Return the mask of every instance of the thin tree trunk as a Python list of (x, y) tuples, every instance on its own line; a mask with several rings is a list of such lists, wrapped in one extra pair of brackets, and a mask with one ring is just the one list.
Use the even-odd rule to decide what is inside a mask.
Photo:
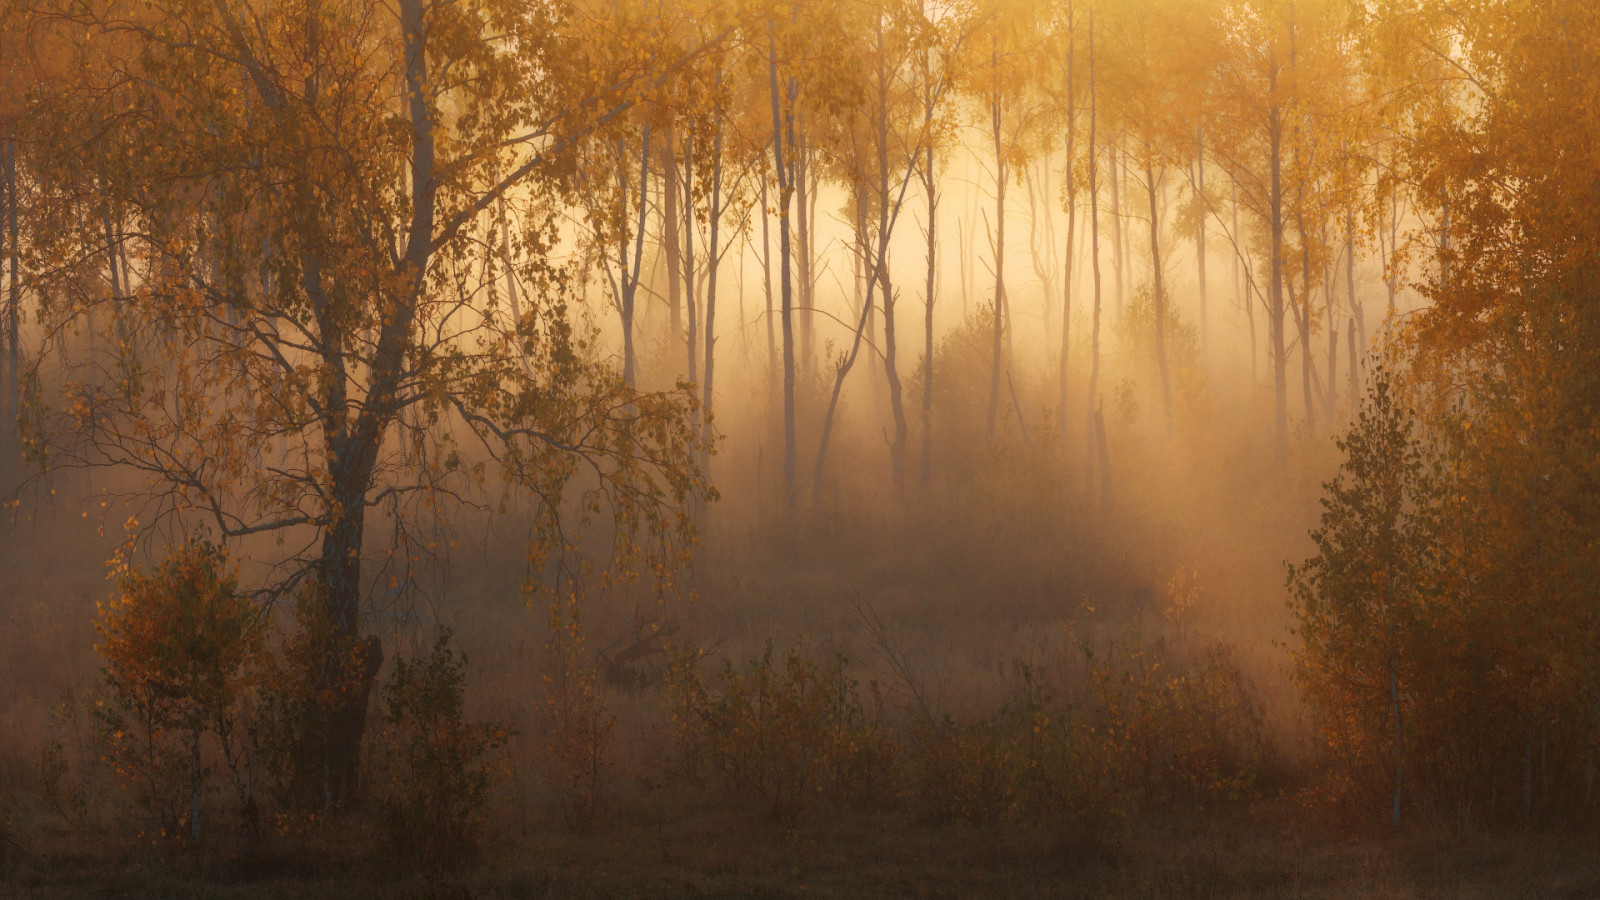
[[(811, 220), (812, 216), (811, 151), (806, 134), (801, 134), (798, 148), (794, 155), (795, 164), (796, 200), (798, 208), (798, 266), (800, 282), (800, 347), (801, 367), (809, 373), (816, 362), (814, 340), (814, 282)], [(791, 111), (791, 128), (793, 116)]]
[[(632, 388), (636, 383), (636, 365), (634, 341), (634, 321), (635, 303), (639, 286), (648, 208), (647, 197), (650, 162), (650, 128), (647, 122), (643, 129), (641, 144), (640, 180), (636, 190), (639, 206), (635, 231), (632, 267), (629, 271), (628, 236), (625, 232), (621, 239), (620, 274), (622, 281), (621, 311), (624, 348), (624, 380)], [(626, 214), (628, 191), (625, 177), (622, 184), (622, 203)], [(625, 163), (625, 157), (619, 152), (619, 163)]]
[(16, 141), (8, 134), (5, 144), (5, 185), (9, 264), (9, 281), (5, 315), (6, 349), (6, 373), (3, 445), (4, 460), (0, 467), (0, 475), (15, 476), (19, 470), (21, 444), (19, 430), (20, 404), (20, 309), (21, 305), (19, 205), (16, 170)]
[(923, 59), (924, 99), (924, 129), (927, 135), (927, 158), (923, 185), (927, 202), (927, 265), (925, 294), (923, 388), (921, 401), (922, 427), (921, 485), (926, 486), (931, 482), (932, 458), (932, 431), (931, 412), (933, 404), (934, 362), (934, 315), (936, 295), (937, 265), (936, 249), (938, 193), (933, 132), (934, 92), (930, 49), (925, 51)]
[[(867, 270), (865, 298), (849, 351), (836, 366), (831, 394), (822, 422), (821, 434), (812, 483), (812, 503), (819, 506), (831, 432), (844, 382), (859, 355), (865, 335), (869, 329), (875, 304), (874, 292), (880, 287), (887, 293), (891, 289), (887, 274), (887, 256), (890, 237), (914, 172), (915, 154), (900, 183), (898, 195), (893, 204), (889, 203), (888, 134), (888, 74), (880, 70), (878, 115), (879, 199), (877, 242), (871, 263)], [(903, 458), (904, 432), (903, 408), (899, 408), (895, 454)], [(898, 403), (898, 377), (891, 385)], [(858, 227), (862, 234), (861, 242), (865, 243), (865, 229)], [(897, 466), (897, 475), (903, 478), (903, 469)], [(903, 491), (903, 483), (896, 488)]]
[(1316, 410), (1313, 401), (1313, 386), (1314, 364), (1310, 340), (1310, 327), (1311, 270), (1309, 248), (1309, 238), (1305, 231), (1303, 213), (1303, 197), (1298, 200), (1296, 216), (1302, 251), (1302, 287), (1300, 301), (1300, 313), (1298, 317), (1299, 343), (1301, 351), (1303, 399), (1306, 417), (1306, 427), (1308, 435), (1315, 433)]
[(1388, 309), (1389, 315), (1394, 315), (1396, 311), (1396, 284), (1397, 275), (1391, 271), (1392, 264), (1397, 260), (1398, 223), (1398, 189), (1392, 189), (1391, 195), (1388, 249), (1390, 257), (1385, 262), (1385, 282), (1387, 291)]
[(1107, 438), (1102, 408), (1096, 405), (1093, 417), (1093, 425), (1096, 445), (1098, 449), (1098, 469), (1100, 485), (1101, 514), (1104, 520), (1109, 520), (1113, 506), (1112, 486)]
[(776, 346), (772, 282), (770, 227), (771, 210), (769, 203), (767, 180), (764, 176), (761, 180), (762, 232), (762, 258), (763, 286), (765, 305), (765, 325), (767, 344), (768, 378), (769, 394), (777, 394), (779, 363)]
[[(713, 410), (715, 322), (719, 264), (721, 252), (719, 232), (722, 211), (723, 129), (722, 115), (719, 110), (714, 128), (712, 150), (709, 219), (709, 244), (707, 252), (707, 285), (704, 330), (704, 345), (703, 434), (705, 445), (702, 458), (701, 472), (708, 478), (710, 474), (710, 450), (713, 434), (712, 416)], [(717, 85), (720, 90), (722, 74), (719, 69), (716, 77)]]
[(1360, 403), (1360, 377), (1358, 359), (1356, 326), (1354, 320), (1349, 320), (1347, 324), (1347, 335), (1349, 356), (1351, 361), (1349, 367), (1349, 384), (1350, 406), (1351, 410), (1359, 409)]
[(1147, 159), (1145, 170), (1150, 217), (1150, 241), (1152, 257), (1153, 297), (1155, 315), (1156, 345), (1158, 368), (1161, 385), (1164, 415), (1169, 435), (1173, 427), (1173, 419), (1170, 376), (1166, 350), (1166, 300), (1163, 287), (1162, 266), (1159, 242), (1156, 189), (1152, 167)]
[(1398, 828), (1401, 820), (1401, 811), (1404, 769), (1403, 758), (1403, 734), (1400, 693), (1398, 689), (1398, 675), (1394, 651), (1391, 645), (1388, 663), (1389, 672), (1393, 722), (1395, 781), (1392, 802), (1392, 826)]
[(1336, 320), (1336, 307), (1333, 301), (1334, 282), (1337, 276), (1336, 270), (1330, 268), (1324, 275), (1324, 300), (1328, 341), (1326, 390), (1324, 394), (1324, 408), (1328, 418), (1330, 429), (1337, 427), (1337, 409), (1338, 331)]
[(682, 272), (678, 176), (675, 133), (669, 130), (661, 150), (664, 179), (664, 206), (662, 215), (663, 241), (667, 263), (669, 314), (669, 359), (673, 356), (683, 336), (681, 282)]
[[(1005, 320), (1003, 305), (1004, 299), (1004, 264), (1005, 202), (1007, 175), (1002, 139), (1002, 102), (997, 83), (990, 101), (991, 124), (996, 165), (996, 201), (997, 219), (994, 249), (995, 288), (993, 303), (993, 329), (990, 397), (986, 421), (986, 437), (991, 440), (994, 436), (999, 401), (1000, 381), (1003, 365), (1003, 348)], [(992, 53), (991, 65), (998, 79), (998, 55), (996, 49)]]
[(1277, 96), (1278, 66), (1274, 59), (1269, 64), (1269, 93), (1272, 99), (1269, 109), (1269, 125), (1270, 206), (1269, 213), (1270, 241), (1270, 297), (1269, 326), (1274, 384), (1274, 439), (1275, 457), (1280, 464), (1287, 460), (1287, 394), (1286, 361), (1282, 257), (1284, 224), (1282, 207), (1281, 158), (1282, 131), (1281, 112)]
[(1067, 104), (1067, 124), (1065, 181), (1067, 228), (1064, 268), (1063, 303), (1059, 368), (1058, 425), (1058, 438), (1065, 458), (1068, 394), (1072, 285), (1074, 274), (1073, 257), (1076, 223), (1076, 184), (1074, 166), (1076, 131), (1075, 85), (1075, 19), (1070, 3), (1068, 9)]
[[(1363, 306), (1357, 301), (1354, 278), (1355, 254), (1353, 219), (1353, 211), (1347, 208), (1346, 213), (1346, 280), (1349, 310), (1360, 341), (1359, 345), (1364, 351), (1366, 338)], [(1354, 372), (1361, 358), (1352, 350), (1349, 363)]]
[[(1201, 214), (1196, 216), (1196, 254), (1199, 297), (1199, 312), (1200, 350), (1202, 365), (1209, 359), (1206, 260), (1206, 216)], [(1203, 132), (1197, 129), (1196, 138), (1196, 189), (1200, 196), (1202, 204), (1209, 205), (1205, 198), (1205, 180)]]
[(1113, 142), (1108, 147), (1108, 176), (1112, 217), (1112, 231), (1114, 278), (1114, 289), (1118, 322), (1123, 318), (1125, 301), (1124, 282), (1124, 247), (1120, 182), (1122, 168), (1118, 145)]
[(683, 241), (682, 267), (684, 275), (687, 347), (688, 380), (692, 384), (699, 384), (698, 332), (699, 328), (696, 295), (695, 251), (694, 240), (696, 228), (694, 212), (694, 133), (688, 130), (684, 135), (683, 150), (683, 195), (682, 199)]
[[(904, 500), (906, 495), (904, 458), (908, 431), (903, 402), (902, 387), (897, 368), (897, 345), (895, 299), (890, 282), (886, 257), (886, 231), (890, 227), (889, 110), (889, 75), (881, 61), (878, 76), (877, 134), (879, 225), (881, 250), (876, 267), (881, 289), (884, 323), (884, 365), (894, 430), (890, 448), (892, 481), (897, 499)], [(883, 19), (881, 15), (878, 20), (878, 56), (880, 60), (887, 60), (887, 49), (884, 44)]]
[(1091, 479), (1086, 485), (1086, 496), (1092, 489), (1092, 481), (1097, 455), (1098, 442), (1090, 437), (1095, 434), (1096, 404), (1100, 358), (1100, 332), (1102, 307), (1100, 253), (1098, 221), (1098, 181), (1096, 148), (1097, 100), (1094, 13), (1092, 5), (1089, 15), (1089, 129), (1087, 152), (1089, 169), (1088, 176), (1090, 195), (1091, 262), (1093, 286), (1093, 300), (1091, 342), (1091, 365), (1087, 393), (1087, 410), (1085, 447), (1088, 460), (1086, 467), (1086, 478)]
[[(520, 328), (522, 316), (519, 285), (514, 266), (514, 261), (510, 239), (510, 225), (505, 210), (504, 197), (497, 200), (497, 210), (501, 228), (501, 260), (504, 267), (509, 306), (512, 315), (514, 332)], [(113, 277), (115, 280), (115, 273), (113, 268)]]
[[(1259, 342), (1257, 336), (1254, 312), (1254, 302), (1241, 276), (1240, 249), (1236, 246), (1233, 256), (1233, 276), (1236, 294), (1241, 300), (1246, 311), (1249, 330), (1251, 377), (1250, 383), (1252, 395), (1259, 379), (1258, 364)], [(1236, 180), (1231, 180), (1232, 210), (1232, 239), (1236, 244), (1240, 241), (1239, 222), (1239, 209)]]
[[(778, 82), (775, 44), (771, 21), (768, 25), (769, 51), (769, 67), (775, 171), (779, 179), (780, 197), (779, 226), (781, 319), (783, 343), (783, 386), (785, 451), (784, 462), (784, 493), (786, 508), (793, 509), (796, 504), (795, 475), (796, 461), (795, 396), (795, 368), (789, 215), (793, 190), (793, 172), (786, 168), (784, 149), (785, 138)], [(789, 143), (793, 142), (793, 111), (787, 117)], [(791, 77), (788, 92), (791, 107), (795, 95), (794, 81)]]

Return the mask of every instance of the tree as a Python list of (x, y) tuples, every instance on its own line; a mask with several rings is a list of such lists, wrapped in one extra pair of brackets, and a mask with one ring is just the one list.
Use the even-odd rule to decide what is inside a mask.
[[(97, 0), (62, 0), (41, 12), (42, 27), (78, 29), (90, 51), (113, 61), (105, 78), (80, 90), (36, 97), (32, 114), (48, 125), (50, 174), (95, 173), (90, 202), (120, 209), (139, 227), (127, 237), (138, 286), (123, 301), (125, 334), (95, 353), (55, 342), (48, 356), (66, 375), (63, 403), (31, 410), (38, 448), (51, 466), (118, 466), (145, 478), (146, 526), (204, 515), (223, 539), (277, 533), (287, 547), (276, 594), (309, 580), (334, 631), (320, 651), (330, 660), (359, 639), (365, 594), (383, 577), (399, 587), (410, 583), (410, 566), (435, 549), (415, 529), (454, 501), (500, 506), (508, 494), (534, 498), (534, 559), (552, 559), (564, 579), (580, 573), (574, 526), (603, 511), (619, 526), (603, 567), (626, 580), (648, 570), (663, 584), (691, 533), (684, 506), (706, 490), (695, 464), (699, 439), (685, 394), (635, 392), (612, 367), (587, 355), (588, 340), (568, 320), (564, 276), (544, 254), (555, 238), (547, 221), (529, 214), (514, 245), (530, 302), (516, 322), (485, 291), (494, 274), (479, 257), (499, 201), (567, 187), (572, 143), (624, 114), (676, 61), (621, 22), (615, 34), (641, 37), (628, 51), (597, 56), (596, 41), (549, 10), (496, 1), (454, 5), (411, 0), (381, 11), (353, 2), (253, 8), (170, 0), (129, 12)], [(329, 716), (344, 724), (324, 749), (324, 794), (338, 804), (354, 799), (366, 692), (359, 690)], [(84, 318), (102, 299), (64, 285), (48, 326), (57, 335)], [(101, 238), (89, 227), (54, 236), (63, 245), (98, 246)], [(368, 519), (381, 514), (389, 545), (381, 551)]]
[(993, 0), (983, 8), (981, 23), (968, 44), (970, 57), (964, 61), (968, 92), (982, 104), (980, 111), (994, 160), (995, 219), (991, 243), (994, 277), (990, 393), (985, 430), (987, 438), (993, 440), (999, 407), (1001, 376), (1008, 373), (1010, 310), (1006, 288), (1004, 262), (1007, 185), (1025, 168), (1035, 148), (1044, 109), (1037, 92), (1039, 73), (1037, 61), (1043, 33), (1038, 6), (1006, 0)]
[[(258, 668), (263, 650), (261, 612), (239, 588), (238, 575), (222, 547), (191, 539), (173, 549), (149, 574), (119, 559), (118, 593), (102, 610), (97, 626), (101, 641), (96, 647), (105, 662), (103, 672), (113, 700), (100, 710), (110, 757), (118, 773), (133, 786), (154, 827), (173, 838), (186, 831), (190, 842), (200, 843), (202, 804), (219, 761), (236, 774), (245, 748), (238, 706)], [(253, 797), (242, 790), (239, 799), (248, 816)]]
[(1434, 491), (1423, 446), (1414, 433), (1415, 417), (1396, 395), (1390, 374), (1377, 371), (1354, 426), (1337, 444), (1346, 457), (1339, 475), (1324, 486), (1322, 525), (1310, 534), (1318, 553), (1289, 572), (1291, 603), (1302, 645), (1296, 656), (1294, 677), (1320, 718), (1319, 729), (1341, 746), (1351, 767), (1372, 766), (1374, 757), (1391, 759), (1391, 821), (1400, 825), (1406, 760), (1405, 710), (1418, 687), (1414, 682), (1408, 648), (1420, 638), (1421, 608), (1433, 577), (1430, 567), (1436, 558), (1427, 524)]

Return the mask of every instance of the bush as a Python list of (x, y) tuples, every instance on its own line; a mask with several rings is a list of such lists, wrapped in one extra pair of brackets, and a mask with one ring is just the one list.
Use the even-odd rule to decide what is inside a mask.
[(826, 666), (818, 666), (801, 647), (785, 650), (781, 663), (775, 660), (773, 641), (767, 640), (764, 651), (739, 665), (727, 660), (719, 677), (708, 684), (693, 661), (676, 667), (670, 692), (681, 745), (690, 760), (703, 755), (734, 794), (757, 800), (774, 819), (794, 820), (813, 799), (872, 803), (893, 795), (896, 752), (893, 743), (864, 712), (857, 682), (845, 675), (846, 658), (836, 655)]
[(958, 718), (947, 715), (937, 722), (925, 722), (915, 730), (912, 745), (912, 792), (920, 819), (936, 821), (959, 820), (975, 824), (1005, 820), (1020, 816), (1036, 817), (1085, 812), (1082, 794), (1088, 777), (1081, 757), (1086, 747), (1074, 709), (1057, 707), (1029, 665), (1018, 663), (1011, 693), (994, 717)]
[(583, 631), (577, 613), (577, 596), (571, 596), (566, 604), (552, 604), (552, 636), (550, 668), (542, 679), (544, 743), (553, 763), (552, 778), (566, 825), (579, 832), (592, 828), (601, 814), (606, 790), (614, 771), (613, 747), (616, 718), (609, 713), (584, 653)]
[[(315, 579), (308, 579), (294, 597), (294, 632), (284, 635), (276, 653), (267, 655), (255, 699), (256, 707), (251, 733), (273, 796), (281, 808), (279, 815), (280, 830), (323, 819), (335, 813), (336, 797), (351, 795), (330, 770), (326, 748), (341, 728), (365, 731), (367, 702), (383, 658), (381, 644), (376, 637), (363, 638), (340, 631), (319, 593), (323, 588)], [(347, 712), (354, 706), (364, 714), (354, 720)]]
[(1138, 813), (1200, 808), (1248, 796), (1267, 748), (1250, 689), (1225, 648), (1215, 647), (1198, 657), (1189, 657), (1131, 631), (1099, 648), (1080, 643), (1061, 674), (1060, 690), (1069, 701), (1057, 701), (1031, 666), (1018, 663), (1008, 697), (993, 717), (954, 717), (920, 724), (913, 732), (910, 750), (910, 794), (920, 819), (959, 820), (977, 824), (1018, 819), (1046, 820), (1104, 833)]
[(1088, 690), (1085, 705), (1086, 720), (1099, 745), (1092, 750), (1104, 783), (1117, 793), (1111, 800), (1117, 813), (1200, 808), (1246, 797), (1253, 787), (1257, 769), (1266, 752), (1265, 737), (1250, 689), (1227, 647), (1216, 644), (1197, 657), (1184, 656), (1161, 641), (1147, 641), (1136, 628), (1110, 643), (1099, 654), (1082, 647)]
[(376, 753), (380, 756), (376, 769), (386, 776), (377, 793), (400, 857), (428, 866), (453, 865), (471, 858), (478, 848), (483, 819), (497, 785), (508, 774), (503, 761), (495, 758), (515, 732), (496, 723), (466, 721), (463, 706), (468, 658), (450, 649), (451, 631), (441, 628), (431, 650), (412, 659), (396, 658), (392, 676), (383, 686), (385, 732)]
[(172, 550), (151, 573), (128, 567), (120, 576), (118, 593), (102, 609), (97, 627), (110, 699), (98, 708), (107, 757), (125, 784), (134, 791), (150, 836), (198, 842), (201, 837), (201, 811), (218, 767), (227, 770), (241, 794), (241, 808), (248, 804), (248, 786), (240, 724), (242, 702), (261, 660), (261, 611), (239, 590), (224, 549), (204, 541), (191, 541)]

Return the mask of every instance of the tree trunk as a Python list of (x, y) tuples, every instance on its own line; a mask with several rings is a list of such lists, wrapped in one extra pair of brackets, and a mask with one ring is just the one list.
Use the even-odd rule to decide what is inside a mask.
[[(1004, 256), (1005, 194), (1008, 181), (1002, 139), (1002, 121), (1003, 107), (997, 84), (990, 102), (992, 133), (996, 164), (996, 235), (993, 251), (995, 263), (995, 286), (993, 302), (993, 317), (991, 387), (986, 422), (986, 437), (992, 441), (994, 435), (999, 401), (1000, 381), (1003, 365), (1003, 347), (1005, 320), (1003, 308), (1004, 294)], [(998, 55), (996, 50), (992, 55), (992, 66), (997, 70)]]
[[(514, 261), (510, 238), (510, 225), (505, 210), (504, 197), (497, 200), (497, 210), (501, 231), (501, 260), (504, 267), (509, 306), (513, 321), (513, 332), (520, 328), (522, 315), (519, 286), (514, 266)], [(113, 267), (113, 277), (115, 280), (115, 271)]]
[[(710, 449), (713, 435), (712, 416), (713, 408), (715, 323), (718, 273), (721, 252), (719, 232), (722, 211), (723, 123), (719, 110), (713, 134), (713, 138), (709, 217), (709, 244), (707, 254), (707, 286), (704, 331), (704, 367), (705, 381), (702, 395), (703, 409), (703, 436), (705, 444), (701, 464), (702, 474), (710, 478)], [(717, 74), (717, 81), (720, 88), (721, 74), (720, 69)]]
[(20, 255), (19, 206), (16, 170), (16, 142), (8, 133), (4, 146), (7, 246), (9, 261), (9, 281), (5, 315), (5, 358), (6, 374), (4, 420), (0, 451), (5, 456), (0, 465), (0, 475), (9, 483), (19, 474), (21, 450), (19, 419), (21, 414), (20, 391), (20, 321), (21, 291), (19, 259)]
[(1093, 420), (1095, 440), (1098, 451), (1098, 470), (1100, 486), (1101, 515), (1104, 520), (1109, 521), (1113, 507), (1112, 482), (1109, 467), (1109, 456), (1107, 438), (1102, 409), (1096, 405)]
[(1123, 209), (1120, 203), (1120, 187), (1122, 166), (1119, 159), (1119, 152), (1116, 143), (1111, 143), (1108, 147), (1108, 156), (1110, 195), (1112, 211), (1112, 232), (1114, 275), (1114, 289), (1118, 321), (1120, 322), (1124, 313), (1125, 294), (1124, 289), (1124, 244), (1122, 219)]
[[(785, 446), (784, 467), (784, 494), (786, 507), (792, 509), (796, 504), (795, 475), (796, 461), (795, 396), (795, 371), (789, 215), (791, 202), (793, 173), (785, 167), (783, 115), (778, 83), (775, 42), (770, 21), (768, 27), (769, 49), (769, 67), (775, 171), (779, 179), (780, 197), (779, 225), (781, 320), (783, 344), (783, 389)], [(789, 143), (793, 142), (793, 111), (787, 117)], [(791, 105), (794, 97), (794, 82), (791, 77), (788, 93)]]
[(1277, 94), (1278, 67), (1275, 60), (1269, 63), (1269, 92), (1271, 96), (1268, 127), (1270, 179), (1269, 215), (1270, 243), (1269, 327), (1270, 351), (1274, 382), (1274, 439), (1275, 457), (1280, 464), (1287, 460), (1287, 395), (1283, 277), (1282, 255), (1284, 230), (1282, 202), (1281, 166), (1282, 123)]
[[(320, 783), (322, 808), (331, 811), (348, 807), (360, 797), (359, 761), (369, 695), (383, 656), (380, 641), (375, 637), (359, 640), (360, 602), (366, 499), (376, 445), (363, 446), (358, 437), (336, 427), (328, 440), (327, 455), (330, 462), (333, 521), (325, 528), (318, 568), (322, 605), (329, 618), (327, 633), (319, 634), (321, 667), (317, 675), (320, 688), (338, 701), (331, 709), (314, 701), (307, 702), (318, 734), (304, 736), (319, 742), (321, 771), (304, 773)], [(352, 673), (345, 668), (352, 652), (362, 664)]]
[[(806, 135), (801, 133), (797, 147), (791, 136), (791, 148), (794, 152), (794, 187), (798, 209), (797, 229), (798, 243), (798, 265), (800, 285), (800, 364), (805, 372), (811, 372), (816, 362), (814, 319), (814, 284), (812, 234), (811, 222), (812, 216), (811, 151)], [(793, 111), (790, 115), (790, 127), (793, 128)]]
[[(906, 495), (904, 460), (908, 429), (904, 409), (901, 383), (897, 367), (897, 345), (895, 303), (884, 254), (880, 253), (877, 268), (884, 314), (884, 365), (894, 430), (890, 448), (892, 481), (896, 497), (903, 501)], [(889, 74), (880, 67), (878, 74), (878, 120), (877, 124), (878, 192), (880, 219), (880, 244), (886, 245), (887, 231), (890, 227), (889, 114)], [(883, 39), (883, 20), (880, 15), (878, 28), (879, 42), (879, 60), (886, 59), (887, 53)]]
[(694, 244), (695, 227), (694, 214), (694, 136), (691, 130), (685, 134), (683, 149), (683, 181), (682, 214), (684, 231), (682, 264), (684, 276), (686, 320), (688, 380), (693, 384), (699, 384), (698, 335), (699, 326), (696, 297), (695, 253)]
[[(639, 206), (635, 230), (631, 272), (629, 264), (628, 235), (623, 232), (620, 243), (619, 272), (622, 283), (621, 311), (624, 351), (623, 379), (631, 389), (636, 383), (636, 365), (634, 341), (634, 314), (640, 278), (648, 205), (648, 182), (650, 163), (650, 128), (647, 123), (642, 130), (640, 177), (636, 192)], [(627, 212), (627, 182), (624, 174), (621, 199), (625, 216)], [(626, 157), (619, 152), (619, 173), (625, 172)], [(623, 145), (619, 140), (619, 151)]]
[(1091, 342), (1091, 365), (1087, 393), (1087, 409), (1085, 446), (1088, 463), (1086, 467), (1086, 496), (1091, 492), (1097, 456), (1097, 441), (1091, 437), (1095, 434), (1096, 402), (1100, 357), (1100, 331), (1102, 307), (1100, 253), (1098, 222), (1098, 186), (1096, 144), (1097, 112), (1097, 97), (1094, 30), (1094, 13), (1092, 5), (1089, 16), (1089, 96), (1090, 114), (1087, 152), (1089, 168), (1088, 176), (1090, 193), (1091, 262), (1093, 286), (1093, 300)]
[(1350, 409), (1357, 410), (1360, 406), (1360, 377), (1358, 360), (1356, 324), (1353, 319), (1347, 323), (1347, 331), (1348, 349), (1350, 358), (1349, 373)]
[(775, 395), (777, 391), (779, 366), (776, 344), (772, 284), (770, 227), (771, 209), (769, 203), (767, 179), (763, 177), (761, 181), (762, 231), (762, 256), (763, 288), (765, 304), (765, 327), (767, 343), (768, 377), (769, 395)]
[(927, 261), (924, 320), (924, 355), (921, 412), (923, 431), (922, 437), (920, 482), (926, 487), (931, 481), (932, 457), (932, 431), (931, 412), (933, 403), (934, 361), (934, 314), (936, 294), (937, 267), (936, 246), (938, 196), (933, 132), (934, 92), (932, 81), (931, 50), (926, 50), (923, 58), (924, 98), (924, 129), (928, 140), (924, 185), (927, 203)]
[(1173, 427), (1173, 420), (1170, 376), (1166, 350), (1166, 300), (1164, 292), (1159, 237), (1156, 190), (1152, 167), (1147, 159), (1145, 169), (1150, 218), (1150, 241), (1152, 258), (1153, 297), (1155, 321), (1157, 361), (1162, 394), (1164, 416), (1169, 436)]
[(1074, 275), (1073, 258), (1076, 222), (1076, 187), (1074, 165), (1076, 130), (1075, 87), (1075, 20), (1070, 3), (1068, 9), (1067, 102), (1067, 119), (1065, 185), (1067, 222), (1064, 268), (1063, 299), (1059, 369), (1057, 430), (1064, 460), (1066, 456), (1066, 425), (1068, 414), (1068, 395), (1072, 284)]
[(1235, 244), (1235, 251), (1233, 255), (1233, 274), (1236, 296), (1239, 297), (1246, 311), (1249, 331), (1251, 378), (1250, 382), (1252, 395), (1259, 378), (1258, 355), (1259, 349), (1254, 312), (1254, 301), (1241, 276), (1239, 217), (1239, 208), (1237, 192), (1237, 180), (1232, 180), (1231, 185), (1232, 207), (1232, 239)]
[[(855, 363), (871, 320), (871, 313), (876, 303), (875, 293), (879, 285), (888, 283), (881, 275), (887, 248), (887, 229), (880, 233), (873, 263), (868, 269), (865, 296), (849, 351), (836, 365), (830, 398), (823, 417), (817, 455), (812, 479), (811, 502), (814, 507), (820, 504), (825, 466), (832, 428), (844, 381)], [(883, 220), (886, 225), (889, 217), (885, 215)]]
[(662, 143), (661, 160), (664, 177), (664, 198), (662, 218), (663, 241), (667, 263), (669, 314), (669, 359), (683, 336), (681, 282), (681, 249), (678, 176), (674, 133), (670, 130)]
[[(1203, 366), (1209, 357), (1208, 340), (1207, 284), (1206, 271), (1206, 217), (1203, 213), (1196, 216), (1196, 255), (1199, 298), (1200, 357)], [(1196, 188), (1203, 206), (1210, 206), (1205, 198), (1205, 181), (1203, 133), (1197, 128), (1196, 141)]]
[(1296, 216), (1302, 254), (1302, 287), (1300, 301), (1300, 313), (1297, 320), (1302, 361), (1301, 369), (1304, 407), (1306, 416), (1306, 427), (1308, 435), (1315, 433), (1316, 410), (1313, 401), (1313, 388), (1314, 364), (1310, 339), (1310, 300), (1312, 288), (1309, 248), (1309, 237), (1305, 231), (1302, 196), (1298, 198)]
[(1391, 265), (1397, 258), (1398, 224), (1398, 190), (1391, 190), (1391, 203), (1389, 227), (1389, 249), (1390, 259), (1385, 261), (1385, 279), (1388, 303), (1388, 312), (1392, 317), (1396, 312), (1396, 285), (1397, 275), (1390, 271)]
[[(1364, 350), (1366, 346), (1364, 311), (1356, 296), (1354, 277), (1354, 246), (1353, 211), (1347, 208), (1346, 213), (1346, 280), (1350, 313), (1360, 341), (1360, 347)], [(1349, 363), (1353, 370), (1357, 367), (1360, 359), (1355, 351), (1351, 351)]]
[(1324, 295), (1328, 341), (1326, 389), (1324, 395), (1324, 408), (1328, 418), (1330, 430), (1337, 427), (1337, 407), (1338, 331), (1336, 323), (1336, 308), (1333, 302), (1333, 291), (1336, 272), (1331, 269), (1325, 273), (1324, 284)]

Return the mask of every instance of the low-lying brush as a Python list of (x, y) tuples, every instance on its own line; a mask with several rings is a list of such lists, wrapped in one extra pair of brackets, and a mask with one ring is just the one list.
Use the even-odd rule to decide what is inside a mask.
[(846, 658), (837, 655), (821, 665), (812, 659), (807, 646), (787, 648), (778, 660), (770, 638), (762, 653), (737, 664), (729, 659), (715, 677), (707, 679), (692, 655), (680, 662), (673, 672), (670, 696), (686, 769), (697, 778), (702, 759), (735, 797), (755, 801), (774, 818), (793, 819), (815, 801), (870, 804), (892, 797), (898, 751), (877, 719), (866, 715), (857, 682), (846, 674)]
[(1001, 823), (1021, 820), (1107, 829), (1138, 815), (1205, 808), (1249, 797), (1269, 749), (1249, 686), (1225, 646), (1187, 654), (1133, 630), (1099, 647), (1079, 642), (1046, 679), (1037, 667), (1018, 662), (999, 711), (982, 715), (908, 715), (866, 714), (860, 689), (841, 655), (818, 665), (805, 644), (777, 651), (770, 639), (761, 653), (739, 662), (729, 660), (709, 679), (692, 654), (676, 666), (668, 695), (683, 769), (690, 781), (739, 805), (754, 802), (774, 818), (793, 819), (818, 800), (883, 809), (907, 805), (919, 820)]

